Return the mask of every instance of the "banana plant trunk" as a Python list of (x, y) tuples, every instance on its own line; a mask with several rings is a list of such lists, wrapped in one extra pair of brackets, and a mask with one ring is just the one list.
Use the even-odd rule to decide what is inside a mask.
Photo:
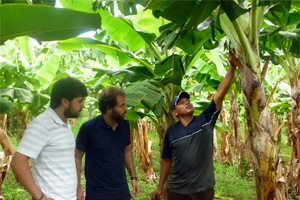
[(282, 139), (282, 128), (284, 124), (281, 119), (277, 116), (276, 117), (275, 111), (271, 111), (271, 121), (273, 122), (272, 126), (273, 134), (272, 138), (276, 141), (276, 144), (280, 144)]
[[(227, 132), (223, 130), (221, 132), (221, 145), (220, 156), (220, 160), (223, 164), (224, 163), (228, 161), (232, 164), (233, 164), (232, 151), (231, 147), (231, 143), (230, 134)], [(226, 113), (224, 109), (222, 109), (220, 113), (220, 119), (221, 123), (225, 124), (227, 127), (227, 117)]]
[(152, 155), (152, 142), (148, 140), (148, 128), (146, 119), (142, 118), (144, 119), (138, 119), (137, 126), (138, 130), (138, 134), (136, 134), (136, 150), (139, 157), (140, 165), (142, 169), (146, 176), (146, 180), (150, 183), (153, 183), (153, 179), (155, 178), (155, 174), (153, 166)]
[(291, 88), (292, 94), (291, 93), (292, 101), (292, 121), (290, 135), (292, 146), (292, 154), (291, 161), (289, 182), (290, 182), (292, 192), (298, 194), (296, 195), (300, 195), (300, 130), (300, 81), (297, 75), (298, 73), (299, 72), (295, 72), (295, 74), (294, 79), (290, 79)]
[(241, 173), (242, 170), (242, 164), (244, 156), (243, 154), (244, 150), (243, 145), (244, 147), (244, 143), (242, 139), (242, 135), (241, 126), (239, 118), (239, 110), (237, 98), (237, 92), (235, 91), (231, 91), (229, 94), (229, 96), (231, 103), (230, 120), (231, 118), (230, 125), (230, 126), (233, 132), (235, 141), (234, 144), (235, 153), (237, 158), (238, 164), (238, 168)]
[(266, 199), (286, 199), (286, 196), (284, 188), (284, 184), (283, 172), (280, 174), (277, 173), (281, 167), (276, 151), (274, 143), (271, 139), (272, 133), (272, 124), (270, 116), (268, 112), (268, 104), (265, 97), (264, 82), (263, 83), (264, 78), (259, 79), (258, 74), (253, 70), (243, 63), (244, 62), (236, 57), (241, 76), (241, 85), (244, 97), (243, 99), (246, 112), (248, 130), (252, 154), (252, 162), (255, 174), (257, 194), (257, 198), (261, 200)]
[[(240, 82), (243, 95), (243, 99), (246, 115), (246, 119), (249, 136), (249, 140), (252, 159), (252, 165), (255, 175), (257, 195), (257, 199), (262, 200), (283, 200), (287, 198), (285, 183), (286, 180), (282, 164), (278, 158), (274, 143), (272, 139), (272, 122), (268, 110), (268, 106), (270, 99), (266, 100), (265, 89), (264, 82), (268, 67), (268, 61), (262, 67), (259, 48), (259, 36), (264, 14), (267, 8), (266, 6), (259, 5), (259, 1), (253, 0), (249, 9), (248, 0), (237, 4), (236, 1), (219, 1), (225, 13), (221, 13), (219, 18), (222, 29), (230, 40), (234, 48), (229, 54), (228, 59), (231, 64), (237, 65), (240, 73)], [(233, 8), (240, 13), (236, 15), (237, 12), (233, 12)]]
[(4, 199), (2, 195), (2, 183), (4, 179), (8, 174), (10, 167), (11, 159), (12, 161), (12, 156), (14, 155), (15, 151), (7, 135), (7, 114), (2, 114), (1, 119), (2, 123), (2, 127), (0, 129), (0, 143), (4, 152), (0, 152), (0, 200), (3, 199)]
[[(286, 72), (289, 79), (290, 84), (291, 88), (291, 92), (290, 96), (292, 101), (291, 104), (291, 116), (287, 116), (289, 124), (289, 137), (292, 147), (292, 153), (290, 163), (289, 183), (291, 191), (289, 191), (293, 194), (300, 196), (300, 131), (299, 133), (300, 127), (300, 70), (299, 68), (300, 64), (300, 60), (291, 56), (284, 47), (283, 50), (286, 59), (284, 59), (280, 56), (276, 56), (277, 59)], [(294, 195), (293, 198), (297, 198)]]

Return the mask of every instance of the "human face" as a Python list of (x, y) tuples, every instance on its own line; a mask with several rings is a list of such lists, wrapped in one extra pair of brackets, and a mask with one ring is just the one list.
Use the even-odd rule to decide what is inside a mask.
[(181, 97), (177, 102), (176, 107), (175, 105), (175, 110), (173, 111), (176, 116), (180, 116), (191, 115), (194, 113), (194, 109), (193, 105), (188, 98), (184, 97)]
[(124, 96), (118, 95), (117, 96), (117, 105), (112, 109), (111, 118), (117, 122), (122, 120), (124, 119), (128, 109), (126, 105), (126, 100)]
[(84, 99), (86, 98), (79, 96), (81, 97), (77, 97), (70, 101), (68, 102), (70, 102), (68, 107), (64, 112), (65, 117), (68, 118), (75, 118), (79, 117), (82, 110), (85, 106), (84, 103)]

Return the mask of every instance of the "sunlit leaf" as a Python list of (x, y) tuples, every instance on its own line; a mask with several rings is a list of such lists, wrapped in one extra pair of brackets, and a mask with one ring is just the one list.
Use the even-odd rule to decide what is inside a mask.
[(71, 38), (88, 31), (95, 30), (101, 26), (101, 18), (99, 14), (86, 13), (78, 11), (68, 9), (49, 7), (51, 6), (37, 5), (13, 4), (6, 4), (0, 6), (0, 16), (1, 20), (0, 29), (1, 29), (0, 36), (0, 42), (2, 43), (8, 39), (12, 39), (19, 36), (29, 36), (41, 41), (61, 40)]

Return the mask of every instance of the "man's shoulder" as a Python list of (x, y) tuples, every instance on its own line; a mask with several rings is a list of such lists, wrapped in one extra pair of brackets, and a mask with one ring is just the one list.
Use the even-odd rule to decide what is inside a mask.
[(83, 125), (88, 126), (92, 126), (96, 124), (96, 123), (100, 123), (99, 122), (101, 115), (99, 115), (95, 117), (90, 119), (87, 121), (83, 123)]
[(40, 114), (29, 123), (32, 124), (49, 124), (50, 121), (51, 123), (51, 117), (45, 112), (44, 112)]
[(172, 131), (170, 132), (178, 130), (178, 126), (179, 126), (181, 122), (179, 121), (175, 123), (168, 127), (167, 131), (169, 132)]
[(123, 121), (122, 119), (119, 123), (120, 125), (129, 126), (129, 121), (125, 119)]

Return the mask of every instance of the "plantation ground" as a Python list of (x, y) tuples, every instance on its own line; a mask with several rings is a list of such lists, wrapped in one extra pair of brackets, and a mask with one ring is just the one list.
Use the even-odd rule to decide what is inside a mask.
[[(255, 183), (254, 179), (249, 172), (243, 174), (239, 174), (237, 164), (231, 165), (227, 164), (223, 164), (216, 160), (214, 161), (216, 182), (215, 189), (216, 194), (214, 198), (218, 199), (246, 200), (255, 200), (256, 198)], [(138, 157), (134, 154), (134, 160), (141, 190), (140, 194), (136, 197), (133, 197), (132, 200), (145, 200), (150, 199), (152, 193), (156, 188), (158, 181), (160, 170), (160, 164), (159, 141), (158, 135), (150, 132), (149, 135), (149, 140), (153, 141), (152, 147), (152, 151), (153, 163), (156, 175), (156, 179), (154, 179), (154, 184), (149, 183), (145, 181), (145, 178), (142, 172), (138, 166)], [(4, 180), (2, 187), (2, 191), (4, 196), (6, 200), (31, 200), (31, 196), (16, 181), (13, 174), (10, 169), (8, 178)], [(291, 149), (286, 144), (288, 139), (283, 131), (283, 140), (281, 145), (280, 143), (280, 153), (286, 155), (290, 155)], [(87, 118), (87, 111), (83, 113), (82, 118), (77, 121), (75, 126), (72, 127), (72, 130), (76, 138), (78, 130), (81, 125)], [(10, 137), (11, 141), (16, 149), (17, 146), (16, 137)], [(85, 182), (83, 178), (81, 183), (84, 187)], [(130, 180), (128, 185), (131, 187)], [(284, 159), (288, 161), (288, 157)]]

